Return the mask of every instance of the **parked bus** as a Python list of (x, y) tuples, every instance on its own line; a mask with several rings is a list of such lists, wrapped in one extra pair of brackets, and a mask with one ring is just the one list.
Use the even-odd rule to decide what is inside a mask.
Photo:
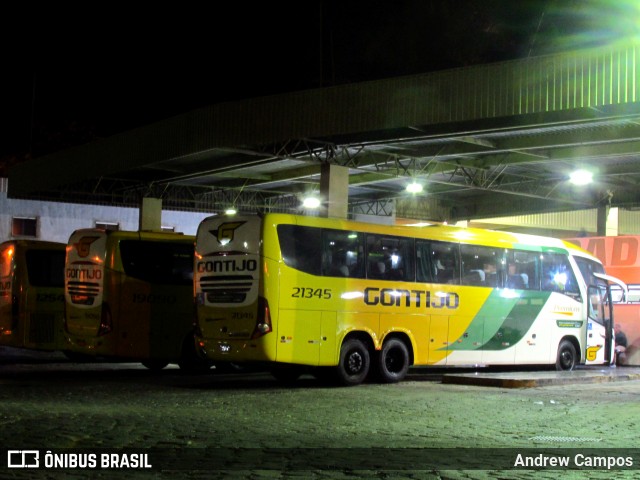
[(572, 370), (577, 363), (609, 364), (612, 346), (610, 293), (602, 265), (596, 258), (572, 244), (551, 238), (444, 226), (383, 226), (343, 220), (276, 214), (262, 216), (215, 216), (204, 219), (197, 231), (194, 285), (197, 319), (196, 340), (207, 358), (232, 362), (269, 362), (276, 377), (294, 378), (308, 367), (322, 367), (314, 371), (326, 375), (328, 366), (343, 385), (359, 384), (371, 373), (383, 383), (401, 381), (411, 365), (465, 366), (472, 365), (553, 365), (560, 370)]
[(65, 350), (65, 340), (63, 328), (64, 297), (63, 293), (64, 283), (65, 244), (60, 243), (32, 240), (13, 240), (0, 243), (0, 345), (46, 351)]
[(65, 299), (66, 303), (65, 326), (71, 350), (78, 353), (115, 359), (140, 361), (150, 369), (160, 369), (171, 363), (178, 363), (182, 369), (204, 368), (210, 363), (196, 355), (193, 334), (193, 267), (194, 237), (175, 233), (116, 231), (97, 229), (82, 229), (74, 232), (68, 241), (65, 270)]

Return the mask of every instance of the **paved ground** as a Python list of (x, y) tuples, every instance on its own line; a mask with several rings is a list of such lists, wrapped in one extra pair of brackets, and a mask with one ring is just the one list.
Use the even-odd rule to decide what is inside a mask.
[[(61, 462), (72, 454), (81, 462), (106, 453), (129, 454), (147, 454), (151, 469), (8, 469), (5, 451), (0, 478), (185, 478), (316, 479), (532, 478), (637, 478), (640, 474), (640, 449), (637, 445), (640, 420), (640, 368), (583, 369), (570, 375), (550, 372), (472, 372), (416, 371), (398, 385), (367, 384), (352, 388), (335, 388), (305, 377), (293, 386), (282, 386), (266, 374), (221, 375), (217, 374), (185, 375), (173, 367), (156, 374), (134, 364), (87, 363), (74, 365), (58, 355), (39, 355), (0, 349), (0, 438), (5, 449), (39, 450), (41, 463), (49, 449)], [(606, 456), (623, 462), (630, 456), (636, 470), (588, 468), (584, 469), (535, 470), (518, 467), (515, 462), (559, 456), (560, 452), (574, 463)], [(538, 385), (530, 383), (531, 379), (545, 380)]]

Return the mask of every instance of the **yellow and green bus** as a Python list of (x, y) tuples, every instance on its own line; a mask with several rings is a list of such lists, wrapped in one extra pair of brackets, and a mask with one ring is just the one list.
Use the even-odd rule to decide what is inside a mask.
[(64, 276), (65, 244), (52, 242), (26, 239), (5, 241), (0, 244), (0, 345), (43, 351), (63, 351), (66, 347), (63, 327), (64, 307)]
[(171, 363), (178, 363), (181, 368), (189, 370), (206, 368), (211, 363), (197, 354), (194, 343), (193, 307), (193, 275), (194, 237), (175, 233), (143, 231), (112, 231), (94, 228), (75, 230), (69, 239), (64, 270), (66, 312), (65, 325), (70, 351), (81, 354), (114, 359), (139, 361), (150, 369), (160, 369)]
[(199, 347), (209, 359), (236, 363), (267, 362), (276, 377), (291, 379), (310, 368), (324, 375), (329, 369), (343, 385), (357, 385), (370, 376), (388, 384), (404, 378), (410, 366), (552, 365), (561, 370), (571, 370), (578, 364), (609, 364), (612, 353), (612, 317), (608, 277), (598, 259), (574, 245), (560, 240), (521, 234), (443, 226), (386, 226), (343, 220), (268, 213), (263, 216), (212, 216), (201, 222), (196, 237), (194, 288), (197, 317), (196, 338)]

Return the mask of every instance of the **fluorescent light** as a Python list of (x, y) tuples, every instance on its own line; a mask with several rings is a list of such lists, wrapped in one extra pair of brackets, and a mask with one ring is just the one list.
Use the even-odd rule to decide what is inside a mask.
[(414, 181), (406, 187), (406, 191), (414, 194), (419, 193), (423, 191), (423, 186), (420, 184)]
[(570, 174), (570, 182), (575, 185), (579, 185), (580, 186), (589, 184), (593, 182), (593, 173), (586, 170), (579, 169), (575, 171)]
[(225, 210), (225, 214), (229, 215), (233, 215), (237, 213), (237, 210), (234, 208), (227, 208), (229, 209)]
[(305, 197), (303, 201), (303, 207), (306, 208), (311, 209), (315, 209), (319, 207), (321, 203), (319, 199), (316, 197)]

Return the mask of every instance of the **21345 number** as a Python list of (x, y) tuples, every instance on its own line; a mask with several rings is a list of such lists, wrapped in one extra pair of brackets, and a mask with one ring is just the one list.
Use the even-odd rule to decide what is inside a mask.
[(309, 299), (313, 298), (324, 299), (331, 299), (332, 297), (331, 289), (317, 289), (301, 287), (294, 287), (293, 292), (291, 296), (293, 298), (302, 298)]

